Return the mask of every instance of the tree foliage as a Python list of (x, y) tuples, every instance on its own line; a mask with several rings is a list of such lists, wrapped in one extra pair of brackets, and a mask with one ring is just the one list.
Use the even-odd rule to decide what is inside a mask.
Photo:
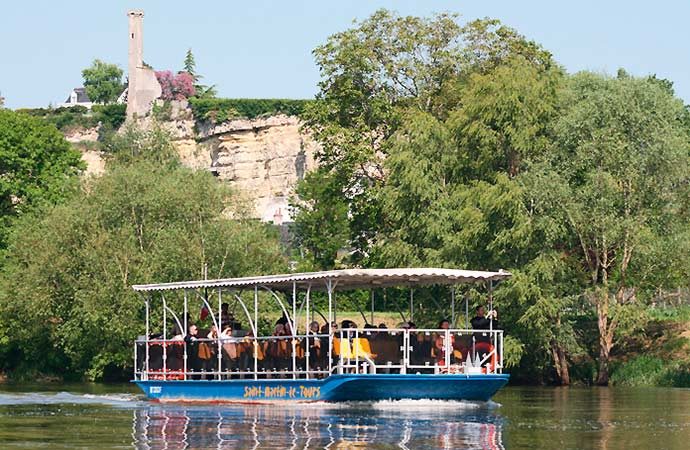
[(131, 289), (132, 284), (173, 280), (202, 278), (206, 266), (210, 277), (228, 277), (285, 271), (285, 262), (276, 233), (266, 225), (240, 218), (246, 217), (242, 198), (219, 183), (209, 174), (176, 167), (166, 169), (145, 160), (131, 164), (113, 165), (103, 177), (88, 180), (81, 191), (65, 204), (45, 210), (42, 215), (26, 216), (15, 229), (1, 276), (0, 305), (0, 322), (7, 344), (0, 347), (2, 365), (25, 373), (38, 372), (100, 378), (104, 371), (131, 367), (132, 341), (144, 332), (143, 302)]
[[(532, 379), (550, 379), (569, 384), (571, 362), (599, 359), (598, 381), (606, 382), (609, 353), (616, 339), (644, 326), (641, 304), (655, 293), (670, 287), (687, 286), (687, 264), (681, 254), (688, 249), (688, 111), (674, 95), (671, 84), (655, 77), (633, 78), (623, 71), (615, 78), (586, 73), (566, 76), (547, 51), (495, 20), (487, 19), (460, 24), (455, 16), (444, 14), (430, 18), (400, 17), (383, 9), (350, 29), (334, 35), (314, 52), (322, 77), (318, 101), (310, 105), (303, 117), (321, 148), (317, 156), (320, 167), (300, 184), (295, 205), (297, 243), (316, 267), (350, 264), (373, 266), (440, 266), (511, 270), (516, 275), (497, 290), (502, 325), (512, 337), (510, 361), (521, 361)], [(349, 259), (336, 258), (342, 248), (348, 249)], [(475, 304), (483, 301), (471, 292)], [(599, 343), (590, 339), (598, 331)]]
[(28, 212), (44, 204), (55, 204), (68, 195), (74, 188), (77, 174), (84, 168), (79, 153), (72, 148), (54, 126), (34, 117), (25, 114), (2, 109), (0, 113), (0, 227), (0, 248), (4, 248), (6, 235), (9, 226), (15, 217)]
[[(529, 177), (533, 203), (538, 212), (559, 224), (565, 232), (559, 244), (569, 247), (587, 282), (584, 292), (596, 308), (599, 333), (599, 384), (608, 383), (608, 363), (617, 333), (622, 327), (639, 325), (640, 300), (661, 288), (676, 287), (658, 274), (660, 265), (669, 268), (684, 257), (664, 244), (668, 239), (677, 240), (678, 233), (687, 236), (689, 148), (688, 131), (679, 120), (684, 112), (683, 104), (662, 85), (646, 79), (635, 79), (623, 73), (614, 78), (583, 72), (572, 77), (562, 91), (560, 116), (553, 122), (554, 140), (551, 150), (536, 161)], [(674, 282), (673, 273), (687, 273), (687, 267), (676, 267), (668, 274)], [(667, 251), (660, 254), (659, 245)]]
[(124, 89), (122, 81), (123, 72), (117, 65), (104, 62), (99, 59), (95, 59), (90, 67), (83, 70), (82, 74), (87, 95), (92, 102), (105, 104), (115, 102)]

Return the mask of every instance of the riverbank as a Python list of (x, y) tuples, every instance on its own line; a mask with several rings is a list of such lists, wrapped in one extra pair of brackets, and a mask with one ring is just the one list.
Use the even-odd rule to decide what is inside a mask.
[(644, 331), (628, 339), (616, 349), (612, 363), (610, 381), (612, 385), (625, 386), (653, 386), (676, 387), (690, 387), (690, 307), (663, 309), (651, 309), (648, 313), (651, 319)]

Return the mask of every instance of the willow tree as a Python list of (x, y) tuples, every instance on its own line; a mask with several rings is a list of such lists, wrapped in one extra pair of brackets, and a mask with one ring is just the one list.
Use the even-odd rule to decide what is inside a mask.
[(623, 73), (616, 78), (581, 72), (570, 79), (562, 93), (560, 114), (553, 127), (554, 143), (550, 152), (545, 153), (542, 161), (531, 168), (531, 202), (536, 216), (544, 215), (568, 231), (559, 246), (568, 248), (584, 272), (584, 293), (591, 301), (596, 311), (599, 336), (598, 349), (599, 359), (598, 384), (607, 385), (611, 350), (620, 334), (641, 323), (639, 316), (642, 301), (653, 291), (678, 278), (659, 276), (661, 268), (678, 268), (674, 261), (684, 258), (666, 243), (687, 234), (689, 157), (690, 151), (688, 131), (681, 121), (685, 114), (683, 104), (667, 88), (649, 79), (632, 78)]

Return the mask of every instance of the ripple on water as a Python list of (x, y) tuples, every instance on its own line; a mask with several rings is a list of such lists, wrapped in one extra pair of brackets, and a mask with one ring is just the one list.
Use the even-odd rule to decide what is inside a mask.
[(140, 395), (121, 393), (123, 394), (76, 394), (68, 392), (47, 393), (35, 392), (29, 393), (0, 393), (0, 406), (42, 405), (58, 405), (63, 404), (86, 405), (90, 404), (129, 407), (133, 407), (138, 406), (144, 403)]

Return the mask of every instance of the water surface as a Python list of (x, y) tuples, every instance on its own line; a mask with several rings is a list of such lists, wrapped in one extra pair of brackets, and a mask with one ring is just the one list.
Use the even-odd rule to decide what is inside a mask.
[(685, 449), (690, 446), (690, 389), (560, 388), (505, 388), (490, 402), (400, 401), (336, 404), (240, 405), (210, 406), (148, 403), (131, 385), (0, 385), (0, 448), (133, 448), (156, 449), (258, 448), (405, 449), (443, 448), (494, 449), (628, 449), (632, 448)]

